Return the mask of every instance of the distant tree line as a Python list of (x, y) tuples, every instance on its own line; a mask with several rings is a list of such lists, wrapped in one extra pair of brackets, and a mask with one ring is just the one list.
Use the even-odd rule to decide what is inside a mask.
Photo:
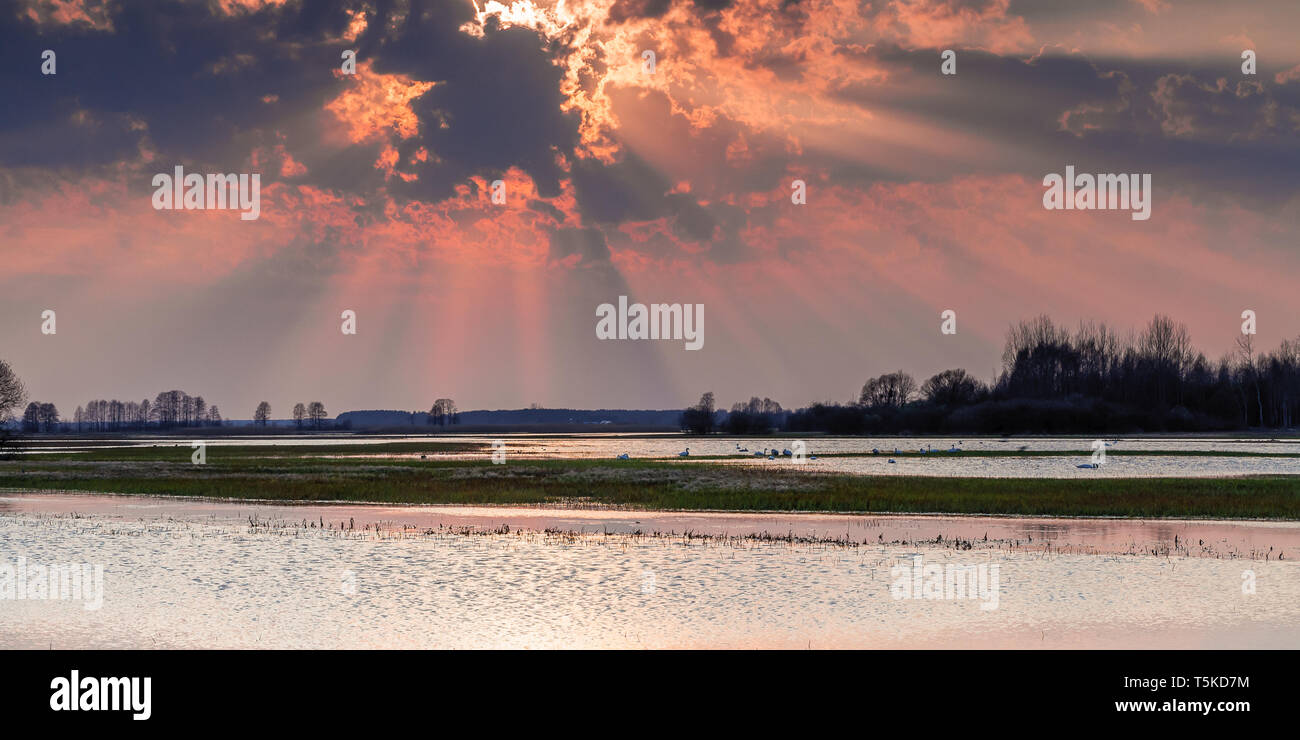
[(1215, 430), (1294, 427), (1300, 406), (1300, 339), (1285, 341), (1272, 353), (1255, 353), (1252, 334), (1238, 336), (1235, 350), (1213, 362), (1192, 347), (1187, 327), (1159, 314), (1138, 333), (1123, 337), (1103, 324), (1085, 323), (1072, 332), (1043, 315), (1010, 327), (998, 376), (987, 384), (962, 369), (945, 370), (920, 383), (902, 369), (867, 380), (856, 401), (817, 403), (789, 413), (767, 399), (734, 405), (730, 413), (715, 411), (712, 392), (681, 414), (682, 430), (699, 434), (720, 430), (749, 434), (773, 431), (848, 434), (893, 433), (1064, 433)]

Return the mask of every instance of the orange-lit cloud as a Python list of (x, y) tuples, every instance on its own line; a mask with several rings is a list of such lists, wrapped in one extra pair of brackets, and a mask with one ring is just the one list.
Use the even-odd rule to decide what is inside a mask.
[(410, 107), (410, 102), (432, 89), (436, 83), (411, 80), (403, 75), (385, 75), (374, 73), (369, 60), (358, 63), (356, 75), (345, 75), (339, 70), (334, 74), (347, 82), (346, 89), (324, 107), (343, 123), (352, 142), (357, 143), (390, 137), (409, 138), (418, 133), (419, 121)]

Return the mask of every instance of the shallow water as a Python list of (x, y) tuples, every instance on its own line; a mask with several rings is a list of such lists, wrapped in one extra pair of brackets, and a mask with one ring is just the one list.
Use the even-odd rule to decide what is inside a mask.
[(863, 457), (821, 457), (796, 464), (791, 458), (736, 460), (734, 464), (800, 467), (805, 470), (847, 473), (856, 475), (1015, 478), (1201, 478), (1255, 475), (1300, 475), (1300, 458), (1269, 457), (1173, 456), (1112, 455), (1096, 468), (1079, 468), (1091, 459), (1086, 456), (979, 457), (944, 456), (892, 458), (888, 455)]
[[(787, 449), (799, 438), (807, 444), (809, 453), (867, 453), (878, 448), (883, 454), (894, 451), (913, 452), (923, 449), (947, 450), (956, 447), (967, 451), (1012, 452), (1020, 450), (1086, 452), (1094, 439), (1081, 436), (1019, 436), (1006, 438), (949, 436), (901, 437), (799, 437), (791, 436), (696, 438), (673, 434), (590, 434), (567, 434), (360, 435), (278, 435), (221, 437), (204, 440), (209, 447), (234, 446), (280, 446), (373, 445), (393, 443), (475, 443), (487, 445), (501, 438), (512, 451), (522, 455), (564, 458), (613, 457), (626, 452), (633, 457), (674, 457), (689, 447), (692, 455), (739, 455), (738, 447), (751, 452), (761, 449)], [(1104, 437), (1105, 441), (1115, 443), (1112, 449), (1144, 451), (1167, 450), (1179, 451), (1300, 453), (1300, 439), (1275, 440), (1254, 438), (1173, 436), (1152, 437)], [(199, 436), (127, 437), (84, 442), (48, 439), (52, 444), (39, 446), (32, 452), (60, 452), (135, 446), (172, 446), (188, 448), (194, 439), (202, 439), (201, 430), (195, 430)]]
[(440, 528), (555, 530), (585, 534), (701, 535), (736, 538), (767, 535), (873, 544), (964, 540), (980, 543), (1008, 543), (1020, 548), (1114, 554), (1178, 551), (1188, 555), (1247, 558), (1300, 558), (1300, 522), (987, 516), (645, 511), (561, 507), (281, 503), (146, 496), (0, 492), (0, 514), (28, 514), (82, 517), (93, 516), (148, 522), (191, 520), (240, 525), (250, 521), (337, 529), (379, 527), (386, 532)]
[[(1119, 477), (1222, 477), (1248, 475), (1300, 475), (1300, 457), (1140, 456), (1108, 455), (1100, 468), (1079, 468), (1091, 462), (1091, 439), (1082, 437), (965, 438), (961, 437), (810, 437), (803, 440), (808, 456), (823, 456), (807, 460), (808, 469), (864, 475), (908, 475), (954, 477), (1058, 478)], [(358, 452), (330, 456), (405, 459), (488, 459), (493, 440), (502, 439), (508, 460), (613, 458), (626, 453), (632, 458), (663, 458), (685, 460), (702, 457), (729, 456), (737, 465), (792, 465), (792, 458), (780, 455), (795, 446), (796, 438), (772, 437), (746, 438), (685, 438), (680, 435), (633, 435), (611, 434), (556, 435), (511, 434), (505, 435), (382, 436), (335, 435), (240, 437), (205, 440), (211, 456), (219, 456), (221, 447), (235, 445), (267, 447), (267, 455), (276, 455), (276, 446), (319, 446), (345, 443), (362, 447), (395, 442), (483, 444), (482, 452), (414, 453)], [(1136, 438), (1107, 438), (1108, 450), (1300, 454), (1300, 440), (1275, 441), (1246, 438), (1169, 436)], [(192, 439), (177, 437), (105, 440), (99, 445), (60, 444), (41, 447), (32, 454), (137, 446), (174, 446), (189, 449)], [(1012, 453), (1023, 451), (1071, 453), (1044, 457), (981, 457), (969, 456), (899, 457), (889, 464), (892, 451), (915, 453), (922, 449)], [(879, 449), (880, 455), (847, 458), (823, 457), (835, 453), (869, 453)], [(777, 453), (775, 460), (753, 456), (759, 449)]]
[[(1243, 558), (1269, 541), (1293, 549), (1300, 527), (1292, 523), (1155, 522), (945, 517), (848, 517), (824, 515), (722, 515), (429, 507), (295, 507), (148, 498), (33, 494), (0, 499), (0, 566), (17, 563), (96, 563), (104, 566), (103, 607), (89, 611), (78, 601), (0, 599), (0, 647), (318, 647), (533, 647), (1300, 647), (1300, 567), (1270, 551)], [(631, 527), (737, 534), (788, 529), (869, 541), (886, 532), (885, 542), (849, 547), (826, 544), (594, 534), (549, 535), (515, 527), (503, 534), (454, 535), (445, 524), (493, 528), (511, 520), (550, 524), (576, 522), (586, 532)], [(992, 598), (895, 599), (893, 566), (910, 566), (918, 554), (926, 565), (998, 566), (996, 608), (982, 609)], [(1166, 542), (1174, 536), (1217, 541), (1218, 551), (1198, 556), (1123, 554), (1126, 542)], [(353, 517), (356, 528), (345, 532), (301, 527), (309, 513), (328, 522)], [(955, 550), (948, 539), (988, 529), (991, 542)], [(946, 528), (944, 544), (921, 541)]]

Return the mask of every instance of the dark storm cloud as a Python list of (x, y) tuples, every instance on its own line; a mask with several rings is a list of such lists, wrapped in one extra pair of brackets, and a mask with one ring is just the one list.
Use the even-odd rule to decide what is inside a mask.
[(708, 216), (716, 228), (715, 237), (710, 243), (708, 253), (711, 260), (718, 263), (731, 263), (743, 261), (753, 255), (752, 250), (741, 237), (741, 230), (757, 220), (764, 220), (770, 218), (771, 211), (765, 210), (750, 211), (725, 203), (714, 203), (707, 207)]
[[(13, 102), (0, 109), (0, 167), (31, 167), (73, 173), (138, 159), (142, 145), (152, 145), (163, 168), (179, 163), (234, 170), (255, 150), (282, 144), (308, 171), (292, 181), (367, 197), (381, 190), (402, 199), (441, 201), (477, 174), (493, 180), (515, 166), (531, 176), (542, 199), (560, 194), (560, 181), (571, 176), (583, 222), (609, 231), (625, 222), (668, 218), (674, 237), (704, 244), (718, 260), (738, 260), (747, 252), (739, 236), (751, 216), (722, 199), (786, 186), (791, 171), (826, 171), (832, 184), (866, 187), (876, 181), (937, 180), (968, 174), (1009, 173), (1037, 177), (1071, 163), (1087, 171), (1154, 172), (1163, 186), (1205, 192), (1224, 190), (1275, 200), (1293, 192), (1299, 158), (1300, 82), (1275, 83), (1271, 71), (1244, 85), (1233, 61), (1179, 63), (1048, 54), (1032, 61), (961, 49), (956, 77), (939, 76), (938, 49), (909, 49), (882, 43), (839, 53), (890, 73), (885, 83), (843, 83), (831, 92), (838, 100), (935, 125), (988, 143), (997, 156), (974, 161), (935, 155), (904, 170), (810, 144), (791, 150), (780, 135), (755, 130), (720, 113), (704, 125), (686, 119), (662, 91), (606, 87), (616, 118), (644, 126), (679, 151), (677, 158), (624, 146), (613, 164), (573, 156), (579, 140), (577, 114), (562, 111), (562, 69), (553, 63), (563, 44), (524, 27), (503, 28), (490, 16), (480, 37), (459, 30), (475, 20), (473, 4), (459, 0), (372, 3), (366, 30), (355, 43), (340, 40), (358, 0), (303, 3), (226, 16), (203, 2), (123, 3), (103, 11), (112, 30), (32, 22), (14, 0), (0, 0), (0, 84)], [(324, 146), (332, 119), (320, 111), (345, 88), (337, 75), (340, 50), (351, 47), (378, 74), (401, 74), (436, 85), (409, 105), (420, 123), (416, 135), (394, 143), (409, 183), (374, 168), (385, 142)], [(768, 69), (781, 81), (803, 80), (806, 66), (820, 60), (772, 50), (746, 60), (746, 67)], [(725, 57), (735, 40), (718, 22), (727, 0), (693, 0), (690, 8)], [(672, 5), (668, 0), (618, 0), (610, 22), (663, 16)], [(609, 246), (567, 233), (551, 238), (552, 252), (607, 259)], [(772, 12), (772, 23), (798, 24), (806, 12), (794, 2)], [(58, 53), (58, 76), (40, 75), (40, 51), (49, 47)], [(579, 82), (593, 91), (605, 67), (599, 53)], [(693, 171), (693, 188), (684, 194), (661, 171)], [(382, 218), (382, 199), (368, 197), (361, 221)], [(1023, 9), (1030, 17), (1054, 18), (1051, 8), (1038, 2)], [(559, 221), (564, 214), (539, 199), (528, 206)], [(15, 197), (13, 177), (0, 178), (0, 201)], [(262, 163), (264, 186), (278, 177), (273, 163)], [(421, 163), (413, 158), (422, 147), (435, 155)], [(690, 91), (672, 91), (677, 100), (690, 99)]]
[(565, 213), (560, 209), (549, 203), (540, 200), (532, 199), (527, 202), (527, 207), (535, 211), (549, 216), (558, 223), (563, 223), (566, 217)]
[[(338, 67), (339, 45), (322, 43), (325, 36), (341, 34), (346, 19), (339, 4), (311, 3), (309, 11), (300, 7), (223, 16), (202, 3), (121, 3), (110, 10), (111, 31), (93, 29), (83, 24), (36, 26), (12, 0), (0, 0), (0, 54), (0, 86), (22, 104), (0, 109), (0, 164), (82, 169), (134, 156), (146, 136), (165, 160), (225, 163), (245, 157), (258, 132), (293, 114), (319, 108), (339, 87), (331, 72)], [(40, 75), (40, 54), (46, 48), (57, 53), (57, 75)], [(274, 106), (261, 102), (266, 94), (280, 97)]]
[[(1225, 185), (1253, 197), (1293, 188), (1300, 154), (1295, 102), (1300, 85), (1280, 86), (1264, 75), (1247, 79), (1231, 58), (1215, 66), (1123, 59), (1091, 59), (1081, 56), (1044, 56), (1031, 62), (977, 51), (958, 51), (956, 76), (940, 76), (938, 49), (908, 50), (879, 44), (863, 54), (863, 58), (889, 68), (893, 77), (888, 85), (848, 84), (836, 93), (839, 98), (865, 107), (903, 112), (974, 134), (994, 144), (1004, 154), (991, 169), (1020, 174), (1046, 173), (1072, 163), (1096, 171), (1163, 173), (1165, 187), (1214, 190)], [(926, 174), (887, 174), (878, 169), (834, 164), (835, 153), (822, 153), (838, 181), (889, 179), (941, 179), (966, 173), (959, 162)]]
[(715, 238), (718, 222), (711, 208), (702, 206), (692, 194), (669, 192), (671, 186), (657, 171), (635, 154), (627, 152), (621, 161), (609, 166), (594, 160), (580, 160), (575, 163), (572, 174), (583, 221), (608, 227), (631, 221), (649, 221), (661, 218), (667, 218), (675, 236), (684, 241), (709, 243)]
[[(662, 18), (674, 4), (674, 0), (615, 0), (609, 11), (609, 22), (614, 23), (620, 23), (630, 20), (648, 18)], [(690, 0), (691, 7), (701, 14), (712, 14), (732, 7), (734, 0)]]
[(675, 230), (682, 238), (694, 241), (704, 241), (712, 238), (716, 224), (714, 218), (707, 210), (700, 206), (694, 198), (687, 194), (674, 193), (668, 195), (665, 199), (671, 212), (675, 215), (674, 226)]
[(626, 152), (621, 161), (609, 166), (595, 160), (580, 160), (574, 163), (572, 177), (578, 197), (579, 209), (584, 219), (597, 223), (615, 224), (627, 221), (647, 221), (667, 215), (668, 211), (665, 194), (671, 187), (664, 177), (634, 153)]
[[(364, 7), (360, 2), (312, 2), (225, 16), (206, 3), (122, 4), (105, 15), (111, 30), (97, 30), (85, 24), (36, 24), (11, 0), (0, 0), (0, 85), (21, 104), (0, 107), (0, 167), (38, 167), (74, 177), (122, 162), (139, 162), (141, 149), (152, 148), (157, 154), (149, 170), (181, 164), (194, 169), (238, 170), (256, 148), (265, 154), (281, 143), (308, 171), (292, 182), (369, 196), (382, 189), (401, 199), (442, 200), (475, 174), (494, 179), (516, 166), (532, 177), (542, 198), (560, 194), (557, 155), (572, 155), (578, 140), (576, 115), (561, 113), (561, 70), (550, 62), (555, 51), (540, 34), (525, 28), (500, 29), (491, 17), (480, 39), (458, 29), (474, 19), (472, 4), (458, 0), (376, 4), (364, 34), (354, 42), (340, 40), (350, 20), (347, 9)], [(370, 140), (338, 147), (338, 122), (322, 108), (346, 89), (337, 73), (343, 48), (357, 49), (359, 64), (371, 63), (376, 74), (408, 74), (413, 80), (437, 82), (434, 89), (409, 104), (419, 120), (418, 134), (396, 143), (404, 172), (419, 175), (415, 183), (387, 177), (374, 166), (386, 142)], [(57, 51), (58, 75), (40, 75), (41, 49)], [(278, 178), (278, 159), (259, 162), (264, 187)], [(367, 197), (372, 214), (357, 214), (362, 221), (374, 218), (383, 200)], [(436, 155), (423, 164), (411, 159), (422, 146)], [(144, 189), (148, 179), (139, 178), (131, 186)]]
[[(373, 165), (382, 145), (370, 142), (339, 149), (319, 146), (322, 108), (342, 90), (337, 71), (342, 48), (358, 48), (358, 62), (372, 61), (376, 72), (438, 82), (436, 88), (411, 104), (420, 121), (420, 133), (398, 146), (404, 160), (424, 145), (441, 160), (403, 168), (418, 173), (419, 182), (388, 181), (396, 195), (429, 200), (442, 199), (475, 173), (495, 176), (514, 166), (532, 176), (543, 198), (559, 194), (556, 153), (571, 153), (577, 141), (577, 118), (560, 112), (559, 71), (538, 33), (522, 28), (499, 30), (492, 21), (482, 39), (458, 31), (472, 17), (473, 5), (455, 0), (410, 4), (409, 13), (385, 2), (356, 43), (338, 41), (349, 21), (345, 10), (360, 3), (312, 3), (226, 17), (202, 3), (123, 4), (112, 11), (110, 32), (81, 25), (36, 25), (10, 0), (0, 0), (0, 16), (17, 20), (0, 25), (0, 85), (23, 103), (0, 109), (0, 165), (84, 170), (136, 157), (147, 138), (163, 163), (202, 163), (233, 170), (255, 148), (278, 144), (277, 133), (289, 135), (290, 152), (309, 169), (298, 181), (342, 191), (371, 192), (386, 182)], [(40, 51), (47, 48), (57, 51), (58, 75), (39, 75)]]
[(609, 22), (618, 23), (633, 19), (662, 17), (672, 5), (672, 0), (615, 0), (609, 12)]
[(765, 69), (771, 72), (781, 81), (792, 82), (802, 79), (807, 58), (806, 53), (801, 52), (792, 54), (767, 53), (749, 60), (745, 65), (751, 69)]
[(451, 0), (426, 4), (415, 3), (394, 31), (386, 31), (383, 18), (375, 19), (362, 39), (362, 54), (373, 53), (377, 73), (402, 73), (420, 80), (437, 81), (435, 88), (411, 103), (421, 122), (419, 136), (401, 143), (404, 156), (424, 145), (441, 159), (408, 168), (419, 175), (418, 181), (393, 187), (396, 193), (427, 200), (443, 199), (472, 174), (499, 175), (512, 166), (529, 173), (543, 198), (558, 195), (562, 171), (556, 162), (556, 153), (571, 153), (578, 140), (578, 116), (560, 111), (562, 70), (551, 62), (552, 55), (540, 34), (520, 26), (502, 30), (490, 21), (481, 39), (458, 31), (459, 26), (473, 19), (472, 4)]
[(1057, 2), (1046, 2), (1042, 0), (1010, 0), (1007, 15), (1023, 17), (1027, 20), (1040, 20), (1059, 17), (1071, 17), (1082, 14), (1110, 17), (1121, 11), (1141, 11), (1139, 4), (1133, 0), (1097, 0), (1084, 4), (1077, 4)]
[[(658, 155), (675, 158), (664, 168), (670, 170), (688, 167), (693, 171), (692, 192), (672, 192), (673, 185), (650, 163), (635, 152), (635, 137), (626, 145), (622, 159), (611, 166), (592, 160), (581, 160), (574, 165), (573, 177), (583, 218), (591, 223), (610, 224), (666, 218), (676, 239), (705, 245), (711, 258), (721, 262), (737, 262), (750, 253), (739, 236), (749, 220), (745, 209), (726, 204), (721, 198), (769, 191), (787, 184), (783, 178), (795, 160), (781, 137), (752, 129), (722, 114), (706, 124), (694, 124), (677, 111), (663, 92), (624, 87), (607, 88), (615, 115), (623, 122), (637, 121), (640, 130), (651, 131), (658, 142), (672, 142), (670, 156), (659, 150)], [(732, 145), (743, 145), (743, 158), (729, 159), (728, 151)], [(644, 245), (631, 245), (631, 249), (644, 249)], [(702, 206), (701, 198), (711, 202)]]
[(604, 233), (597, 228), (561, 228), (550, 231), (549, 257), (554, 260), (560, 260), (575, 254), (580, 255), (583, 265), (602, 264), (609, 264), (610, 252)]

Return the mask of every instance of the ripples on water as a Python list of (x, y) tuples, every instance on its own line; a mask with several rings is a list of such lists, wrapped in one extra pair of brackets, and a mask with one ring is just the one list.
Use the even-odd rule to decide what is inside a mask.
[[(105, 566), (104, 606), (87, 612), (78, 601), (0, 601), (0, 646), (44, 648), (135, 647), (455, 648), (672, 647), (1300, 647), (1300, 569), (1291, 561), (1048, 553), (1028, 548), (955, 550), (935, 545), (873, 545), (779, 544), (618, 535), (551, 535), (529, 530), (465, 536), (444, 530), (421, 536), (376, 535), (358, 520), (350, 533), (297, 527), (253, 528), (232, 518), (246, 507), (219, 513), (122, 517), (100, 512), (80, 517), (10, 510), (0, 515), (0, 562), (101, 563)], [(977, 600), (896, 600), (890, 596), (890, 568), (918, 554), (928, 563), (997, 564), (1000, 570), (999, 608), (981, 611)], [(1241, 586), (1244, 570), (1254, 571), (1256, 594), (1244, 595)]]

